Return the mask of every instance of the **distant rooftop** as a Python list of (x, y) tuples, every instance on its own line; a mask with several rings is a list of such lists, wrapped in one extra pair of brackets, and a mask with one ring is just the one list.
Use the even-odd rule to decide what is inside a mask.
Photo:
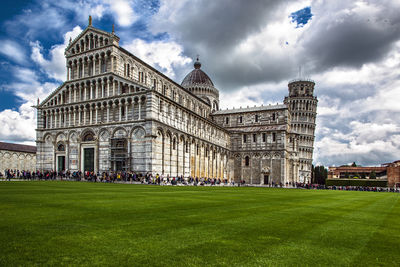
[(17, 144), (12, 143), (0, 142), (0, 150), (5, 150), (18, 152), (35, 153), (36, 153), (36, 146), (25, 145)]
[(271, 110), (286, 109), (288, 105), (284, 104), (279, 104), (277, 105), (272, 105), (260, 106), (240, 108), (236, 108), (223, 110), (219, 110), (212, 113), (214, 115), (230, 114), (234, 113), (251, 112), (267, 110)]

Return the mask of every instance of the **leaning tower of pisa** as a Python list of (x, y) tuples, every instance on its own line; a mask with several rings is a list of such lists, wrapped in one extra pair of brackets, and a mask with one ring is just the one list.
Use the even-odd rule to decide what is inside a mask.
[(314, 94), (314, 90), (315, 82), (307, 79), (296, 79), (288, 83), (289, 96), (285, 98), (285, 102), (291, 114), (291, 131), (298, 134), (299, 160), (299, 174), (300, 182), (304, 182), (306, 183), (311, 182), (311, 173), (313, 157), (314, 142), (315, 134), (317, 102), (318, 102), (317, 98)]

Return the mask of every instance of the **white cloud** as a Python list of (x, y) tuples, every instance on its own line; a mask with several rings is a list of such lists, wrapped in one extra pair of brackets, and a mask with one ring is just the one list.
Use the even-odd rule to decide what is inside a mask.
[(0, 132), (0, 139), (10, 141), (16, 142), (31, 140), (35, 140), (36, 118), (34, 110), (29, 106), (33, 104), (32, 102), (27, 102), (19, 107), (18, 111), (7, 109), (0, 112), (0, 125), (2, 125), (2, 129)]
[(183, 48), (178, 44), (174, 42), (170, 41), (160, 41), (146, 42), (140, 39), (135, 39), (129, 43), (123, 45), (123, 47), (149, 64), (157, 67), (169, 77), (174, 78), (175, 76), (174, 68), (183, 66), (191, 62), (191, 59), (183, 55)]
[(22, 64), (26, 63), (26, 57), (24, 48), (21, 46), (16, 42), (9, 40), (1, 40), (0, 42), (1, 50), (0, 48), (0, 53), (17, 63)]
[(131, 5), (132, 1), (120, 0), (110, 0), (112, 1), (108, 1), (110, 10), (112, 11), (111, 14), (114, 14), (114, 19), (116, 19), (119, 25), (125, 27), (132, 25), (138, 18), (138, 17), (135, 13)]
[(32, 51), (31, 57), (33, 61), (37, 63), (46, 74), (49, 77), (63, 82), (66, 78), (66, 68), (64, 51), (69, 42), (70, 38), (73, 39), (79, 35), (83, 31), (78, 25), (71, 31), (67, 32), (64, 36), (64, 43), (52, 46), (49, 52), (48, 60), (44, 58), (43, 52), (43, 48), (38, 41), (30, 43)]
[(0, 112), (0, 123), (1, 127), (0, 136), (0, 140), (23, 143), (29, 142), (28, 143), (32, 144), (36, 137), (35, 128), (36, 130), (36, 111), (32, 106), (37, 104), (37, 99), (39, 98), (43, 99), (52, 91), (56, 88), (57, 84), (47, 83), (41, 84), (35, 80), (33, 83), (23, 82), (14, 83), (7, 86), (8, 90), (12, 89), (17, 96), (21, 98), (24, 102), (17, 110), (6, 109)]
[[(220, 91), (220, 105), (221, 109), (229, 108), (250, 107), (254, 106), (267, 105), (274, 105), (283, 103), (283, 96), (287, 95), (288, 91), (287, 82), (282, 82), (280, 83), (264, 83), (250, 86), (246, 86), (232, 92)], [(280, 96), (277, 99), (276, 95)]]
[(11, 70), (16, 81), (12, 83), (5, 85), (3, 89), (10, 91), (20, 98), (24, 102), (15, 110), (7, 109), (0, 111), (0, 123), (1, 127), (0, 136), (0, 140), (23, 143), (31, 143), (35, 140), (36, 118), (36, 111), (32, 106), (37, 104), (37, 98), (43, 99), (58, 86), (56, 84), (47, 82), (43, 83), (40, 83), (36, 73), (29, 68), (15, 67)]

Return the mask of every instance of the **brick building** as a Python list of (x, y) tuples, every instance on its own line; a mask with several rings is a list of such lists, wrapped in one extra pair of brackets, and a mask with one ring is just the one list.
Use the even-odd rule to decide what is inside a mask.
[(400, 161), (395, 161), (391, 163), (385, 163), (378, 167), (363, 167), (359, 166), (355, 167), (349, 166), (333, 167), (329, 167), (328, 174), (328, 179), (343, 179), (352, 178), (356, 176), (360, 178), (370, 179), (371, 172), (375, 172), (376, 176), (376, 179), (387, 180), (389, 187), (396, 186), (400, 186)]

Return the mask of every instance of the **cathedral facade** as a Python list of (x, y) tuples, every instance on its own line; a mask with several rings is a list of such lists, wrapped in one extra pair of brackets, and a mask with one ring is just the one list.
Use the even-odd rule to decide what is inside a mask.
[(313, 95), (314, 81), (298, 80), (289, 83), (289, 95), (282, 104), (226, 110), (219, 109), (219, 92), (207, 74), (201, 70), (201, 63), (197, 60), (192, 71), (186, 76), (180, 85), (119, 46), (119, 39), (114, 32), (109, 33), (93, 27), (89, 21), (89, 26), (69, 44), (65, 51), (67, 72), (67, 79), (37, 106), (37, 170), (113, 172), (124, 171), (158, 174), (171, 177), (191, 177), (224, 179), (237, 182), (241, 180), (254, 184), (310, 182), (317, 100)]

